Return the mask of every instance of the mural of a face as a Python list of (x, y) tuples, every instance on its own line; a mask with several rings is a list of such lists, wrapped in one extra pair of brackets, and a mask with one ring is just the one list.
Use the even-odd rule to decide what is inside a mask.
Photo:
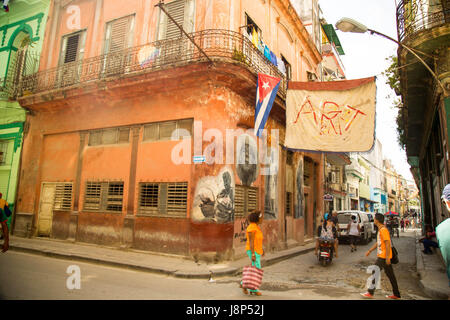
[(237, 174), (243, 185), (249, 186), (256, 180), (257, 176), (257, 149), (256, 142), (248, 135), (245, 134), (238, 137), (237, 144), (237, 163), (236, 168)]
[(234, 184), (232, 172), (227, 166), (216, 176), (206, 176), (199, 180), (196, 188), (193, 206), (192, 219), (196, 221), (207, 221), (221, 223), (226, 223), (234, 220)]

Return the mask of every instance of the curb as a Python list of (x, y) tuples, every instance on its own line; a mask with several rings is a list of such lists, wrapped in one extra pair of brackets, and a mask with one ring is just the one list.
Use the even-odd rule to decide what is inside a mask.
[[(103, 257), (102, 259), (87, 255), (82, 255), (75, 253), (63, 253), (49, 249), (42, 249), (12, 244), (10, 246), (10, 250), (24, 253), (37, 254), (42, 256), (92, 263), (99, 265), (116, 267), (170, 276), (177, 278), (192, 279), (210, 279), (211, 276), (215, 277), (234, 276), (242, 274), (242, 266), (232, 266), (221, 269), (205, 271), (185, 271), (177, 269), (164, 268), (125, 263), (116, 260)], [(261, 263), (263, 267), (266, 267), (291, 258), (308, 253), (314, 250), (314, 246), (310, 248), (292, 249), (284, 253), (283, 252), (276, 254), (270, 258), (262, 259)]]
[(418, 273), (419, 277), (419, 286), (424, 292), (425, 293), (432, 298), (442, 300), (446, 300), (450, 298), (450, 296), (440, 291), (428, 286), (425, 280), (426, 276), (426, 271), (424, 266), (423, 257), (421, 252), (422, 250), (420, 246), (420, 242), (417, 241), (418, 239), (418, 234), (416, 233), (416, 269)]

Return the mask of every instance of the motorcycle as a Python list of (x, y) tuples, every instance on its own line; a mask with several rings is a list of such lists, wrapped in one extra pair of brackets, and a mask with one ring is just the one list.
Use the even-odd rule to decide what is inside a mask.
[(332, 263), (334, 248), (334, 243), (333, 241), (320, 239), (319, 242), (319, 253), (318, 257), (319, 263), (323, 266), (325, 266)]

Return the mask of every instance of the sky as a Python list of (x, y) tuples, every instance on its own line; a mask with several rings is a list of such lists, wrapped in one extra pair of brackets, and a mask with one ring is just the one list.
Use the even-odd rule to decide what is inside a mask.
[[(413, 180), (409, 165), (407, 162), (406, 153), (397, 142), (396, 119), (398, 111), (393, 106), (394, 99), (398, 98), (386, 83), (386, 79), (382, 74), (391, 64), (385, 59), (393, 55), (397, 55), (398, 44), (377, 35), (354, 33), (346, 33), (336, 30), (345, 54), (341, 57), (346, 73), (347, 79), (353, 79), (377, 76), (376, 137), (382, 144), (384, 158), (390, 159), (396, 171), (408, 180)], [(396, 0), (319, 0), (319, 5), (322, 11), (322, 15), (328, 23), (334, 25), (341, 18), (346, 17), (354, 19), (371, 29), (397, 39), (396, 14)]]

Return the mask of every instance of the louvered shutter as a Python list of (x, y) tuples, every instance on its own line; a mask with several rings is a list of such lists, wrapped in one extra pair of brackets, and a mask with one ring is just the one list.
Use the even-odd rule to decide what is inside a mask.
[(130, 46), (129, 39), (133, 37), (131, 33), (134, 23), (134, 16), (126, 16), (128, 17), (121, 18), (108, 23), (107, 28), (105, 43), (105, 53), (113, 52), (122, 50)]
[(65, 66), (61, 69), (61, 73), (59, 75), (59, 83), (62, 87), (70, 85), (77, 83), (80, 76), (81, 70), (81, 64), (75, 63), (77, 61), (82, 61), (84, 53), (84, 48), (86, 36), (86, 32), (82, 31), (64, 37), (62, 43), (60, 59), (60, 64)]
[[(170, 15), (179, 25), (183, 27), (185, 18), (185, 0), (178, 0), (167, 4), (166, 9)], [(177, 26), (171, 19), (167, 19), (167, 25), (165, 35), (166, 39), (176, 38), (180, 37), (181, 33), (180, 29)]]
[(64, 63), (68, 63), (72, 62), (77, 61), (78, 52), (80, 39), (80, 34), (76, 34), (71, 36), (67, 37), (66, 46), (64, 56)]
[(134, 26), (134, 16), (132, 15), (109, 22), (106, 27), (105, 42), (104, 52), (107, 56), (105, 68), (106, 73), (110, 74), (121, 73), (123, 72), (126, 62), (127, 54), (123, 50), (131, 46), (131, 41), (133, 37), (132, 33)]

